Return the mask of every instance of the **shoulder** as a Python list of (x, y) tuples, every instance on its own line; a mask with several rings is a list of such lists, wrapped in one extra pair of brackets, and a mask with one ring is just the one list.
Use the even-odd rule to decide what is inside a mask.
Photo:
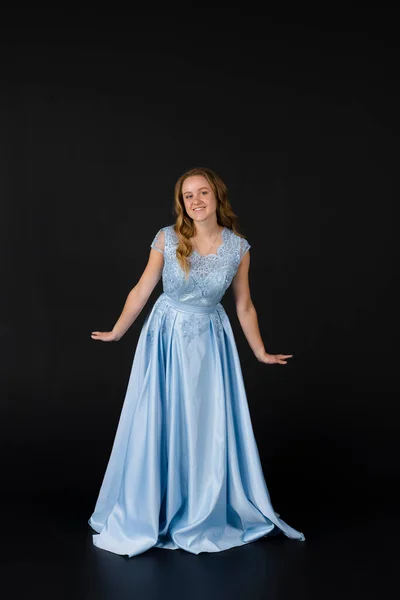
[(171, 225), (167, 225), (160, 227), (155, 237), (162, 245), (164, 249), (172, 246), (174, 241), (175, 241), (176, 235), (174, 231), (174, 224), (169, 224)]
[(173, 225), (168, 225), (160, 227), (159, 228), (156, 235), (159, 236), (161, 235), (162, 237), (166, 236), (170, 236), (173, 231), (174, 225), (172, 224)]
[(164, 232), (168, 234), (169, 233), (173, 232), (174, 224), (170, 224), (159, 228), (159, 232), (163, 231)]
[(241, 246), (248, 246), (246, 245), (250, 243), (247, 240), (247, 238), (241, 235), (236, 234), (232, 229), (226, 228), (225, 227), (227, 237), (231, 240), (237, 244)]
[(251, 246), (247, 239), (241, 235), (236, 234), (233, 230), (227, 229), (228, 235), (227, 233), (228, 239), (228, 246), (230, 246), (232, 253), (232, 255), (235, 259), (238, 265)]
[(165, 226), (161, 229), (163, 230), (167, 240), (170, 242), (174, 241), (177, 237), (174, 229), (175, 225), (176, 224), (170, 224)]

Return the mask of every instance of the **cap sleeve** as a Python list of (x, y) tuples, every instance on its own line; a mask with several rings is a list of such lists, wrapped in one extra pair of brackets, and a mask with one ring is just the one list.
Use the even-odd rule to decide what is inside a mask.
[(165, 235), (162, 227), (157, 233), (154, 238), (152, 242), (150, 247), (158, 251), (164, 255), (165, 243)]
[(250, 248), (251, 246), (248, 241), (244, 238), (240, 238), (240, 261), (241, 261), (243, 257)]

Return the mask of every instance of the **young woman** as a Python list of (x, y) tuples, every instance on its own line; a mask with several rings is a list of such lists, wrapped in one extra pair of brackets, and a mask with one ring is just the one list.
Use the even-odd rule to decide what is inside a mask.
[(160, 228), (152, 242), (148, 263), (136, 286), (130, 291), (123, 310), (111, 332), (91, 332), (94, 340), (117, 341), (125, 334), (145, 305), (162, 275), (163, 291), (146, 317), (138, 340), (126, 394), (111, 454), (95, 508), (88, 524), (97, 532), (93, 537), (94, 546), (122, 555), (134, 556), (154, 547), (185, 550), (192, 553), (216, 552), (251, 542), (259, 538), (283, 532), (287, 537), (304, 541), (304, 534), (287, 525), (273, 509), (264, 477), (251, 422), (239, 358), (229, 319), (220, 302), (231, 282), (239, 321), (256, 359), (267, 364), (286, 364), (291, 354), (267, 354), (259, 331), (257, 314), (250, 295), (248, 276), (251, 246), (238, 230), (238, 220), (228, 200), (226, 185), (217, 174), (207, 168), (196, 168), (182, 175), (175, 185), (176, 223)]

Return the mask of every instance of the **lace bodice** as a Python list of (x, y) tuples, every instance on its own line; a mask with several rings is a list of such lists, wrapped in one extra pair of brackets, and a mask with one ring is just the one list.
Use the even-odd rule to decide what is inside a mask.
[(221, 233), (222, 241), (215, 254), (201, 255), (194, 250), (189, 258), (190, 264), (190, 271), (188, 279), (185, 279), (185, 275), (176, 257), (176, 248), (178, 244), (178, 239), (172, 225), (159, 229), (150, 246), (164, 255), (164, 264), (162, 273), (163, 291), (174, 299), (188, 304), (213, 306), (219, 303), (231, 283), (234, 276), (244, 255), (251, 247), (247, 240), (239, 236), (225, 226)]

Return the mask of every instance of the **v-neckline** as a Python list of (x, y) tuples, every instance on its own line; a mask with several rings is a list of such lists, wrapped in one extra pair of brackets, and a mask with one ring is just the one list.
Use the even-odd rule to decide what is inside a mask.
[(197, 250), (193, 248), (192, 253), (197, 254), (199, 257), (204, 258), (211, 256), (219, 256), (219, 252), (222, 247), (225, 243), (225, 239), (224, 235), (226, 231), (225, 225), (221, 231), (221, 233), (222, 243), (218, 247), (216, 253), (209, 253), (204, 255), (200, 254)]

